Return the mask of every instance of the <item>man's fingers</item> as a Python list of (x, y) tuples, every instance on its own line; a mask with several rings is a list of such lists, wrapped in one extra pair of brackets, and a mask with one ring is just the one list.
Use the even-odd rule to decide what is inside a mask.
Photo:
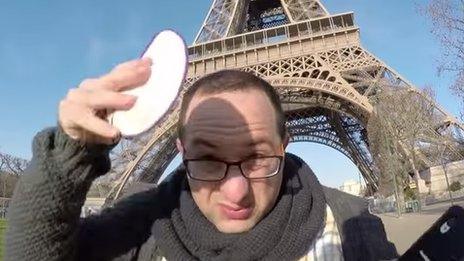
[(116, 70), (120, 70), (133, 68), (138, 66), (145, 65), (151, 66), (152, 64), (151, 58), (146, 57), (144, 58), (131, 60), (131, 61), (124, 62), (115, 66), (112, 71)]
[(117, 110), (126, 110), (130, 109), (134, 105), (136, 101), (136, 97), (134, 96), (111, 91), (102, 89), (71, 89), (68, 93), (67, 99), (75, 103), (82, 104), (90, 108), (98, 110), (104, 109)]
[(147, 58), (138, 60), (132, 61), (118, 65), (109, 73), (97, 79), (88, 79), (81, 83), (80, 88), (89, 89), (104, 89), (108, 90), (119, 91), (128, 90), (142, 85), (147, 82), (151, 74), (151, 59)]
[(63, 129), (71, 138), (91, 144), (94, 143), (115, 143), (120, 136), (120, 131), (104, 120), (108, 112), (116, 110), (127, 110), (133, 107), (137, 98), (130, 95), (120, 93), (120, 91), (126, 90), (137, 87), (144, 84), (150, 78), (152, 61), (148, 58), (132, 61), (119, 65), (108, 74), (96, 79), (87, 79), (80, 84), (79, 88), (70, 90), (66, 98), (60, 102), (59, 111), (59, 122)]
[(77, 118), (75, 124), (81, 129), (91, 133), (95, 135), (106, 139), (107, 140), (112, 140), (117, 139), (120, 135), (119, 130), (104, 120), (99, 118), (89, 111), (86, 112), (82, 111), (85, 108), (78, 105), (75, 105), (80, 112), (81, 110), (82, 116)]
[(65, 132), (73, 139), (91, 143), (102, 143), (111, 144), (118, 140), (120, 136), (120, 131), (109, 123), (95, 115), (93, 110), (84, 105), (75, 103), (68, 100), (60, 102), (59, 111), (59, 122)]

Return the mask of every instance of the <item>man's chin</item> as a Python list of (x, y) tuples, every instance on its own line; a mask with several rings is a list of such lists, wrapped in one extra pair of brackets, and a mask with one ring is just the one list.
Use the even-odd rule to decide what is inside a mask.
[(230, 234), (243, 233), (248, 231), (252, 229), (256, 224), (256, 223), (252, 218), (245, 220), (224, 220), (215, 225), (218, 230), (223, 233)]

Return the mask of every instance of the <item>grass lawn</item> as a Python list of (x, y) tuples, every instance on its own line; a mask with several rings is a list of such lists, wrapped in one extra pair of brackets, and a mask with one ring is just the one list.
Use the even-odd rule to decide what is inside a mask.
[(7, 223), (5, 219), (0, 219), (0, 260), (3, 260), (4, 242), (4, 233), (6, 229), (7, 225)]

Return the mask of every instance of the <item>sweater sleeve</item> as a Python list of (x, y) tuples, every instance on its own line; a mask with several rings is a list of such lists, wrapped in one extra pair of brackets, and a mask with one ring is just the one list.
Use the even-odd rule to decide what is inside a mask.
[(8, 227), (6, 235), (6, 246), (5, 260), (71, 260), (75, 258), (79, 244), (78, 240), (83, 222), (79, 218), (82, 205), (93, 180), (107, 172), (110, 168), (109, 152), (112, 146), (100, 145), (84, 146), (71, 139), (60, 128), (50, 128), (41, 132), (34, 138), (33, 147), (33, 157), (30, 164), (16, 186), (15, 192), (9, 209), (8, 220)]

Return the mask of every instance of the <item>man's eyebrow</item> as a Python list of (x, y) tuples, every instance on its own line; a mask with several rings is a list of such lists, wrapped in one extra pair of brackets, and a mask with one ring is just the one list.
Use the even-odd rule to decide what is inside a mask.
[(263, 138), (263, 139), (256, 140), (252, 141), (246, 145), (249, 147), (256, 147), (260, 145), (267, 145), (271, 146), (272, 143), (268, 140)]
[(212, 154), (206, 153), (208, 154), (200, 154), (199, 156), (195, 157), (195, 159), (200, 160), (207, 160), (220, 161), (224, 161), (223, 159), (219, 158), (216, 156)]
[(211, 148), (217, 148), (217, 146), (213, 143), (207, 140), (200, 138), (194, 138), (192, 142), (192, 145), (197, 146), (197, 145), (201, 145)]

